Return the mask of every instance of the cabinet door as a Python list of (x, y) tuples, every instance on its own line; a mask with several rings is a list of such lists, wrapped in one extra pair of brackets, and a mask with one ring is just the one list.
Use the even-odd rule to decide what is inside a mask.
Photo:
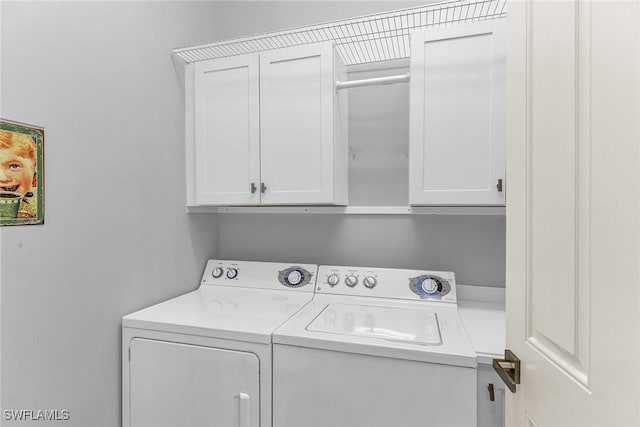
[[(411, 42), (410, 157), (410, 205), (504, 205), (505, 138), (504, 134), (505, 96), (504, 92), (505, 80), (504, 21), (498, 20), (412, 34)], [(497, 187), (500, 179), (502, 183), (502, 191)]]
[(252, 184), (259, 188), (259, 154), (259, 96), (258, 55), (247, 55), (238, 57), (209, 61), (196, 64), (194, 68), (195, 119), (195, 196), (197, 205), (210, 205), (259, 204), (259, 191), (254, 190)]
[(318, 44), (263, 52), (260, 57), (261, 149), (261, 176), (266, 189), (262, 196), (262, 204), (319, 204), (332, 203), (334, 194), (334, 102), (333, 47), (331, 43)]
[[(505, 427), (504, 412), (505, 389), (503, 381), (496, 374), (491, 365), (478, 364), (478, 371), (478, 427)], [(493, 391), (490, 391), (490, 384)]]
[(131, 341), (129, 366), (130, 372), (130, 427), (193, 426), (238, 426), (242, 427), (259, 426), (259, 360), (254, 354), (199, 346), (136, 338)]

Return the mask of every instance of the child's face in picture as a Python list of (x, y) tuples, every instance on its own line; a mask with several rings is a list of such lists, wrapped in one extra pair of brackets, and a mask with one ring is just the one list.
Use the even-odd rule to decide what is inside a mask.
[(11, 149), (7, 148), (0, 148), (0, 191), (7, 191), (19, 193), (23, 195), (32, 190), (32, 187), (36, 185), (35, 166), (33, 159), (23, 157), (19, 155)]

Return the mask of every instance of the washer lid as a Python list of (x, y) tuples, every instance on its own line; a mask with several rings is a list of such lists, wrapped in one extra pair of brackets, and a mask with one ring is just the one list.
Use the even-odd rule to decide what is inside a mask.
[(316, 294), (311, 302), (307, 304), (274, 331), (272, 338), (274, 344), (288, 345), (308, 348), (443, 364), (473, 368), (477, 367), (477, 357), (458, 314), (457, 305), (421, 300), (406, 300), (323, 294)]
[(267, 344), (271, 343), (271, 334), (280, 325), (303, 306), (311, 300), (313, 294), (308, 292), (294, 292), (287, 290), (273, 290), (206, 286), (202, 286), (197, 290), (128, 315), (123, 318), (123, 326), (126, 327), (178, 333)]
[(334, 303), (326, 306), (324, 310), (307, 326), (306, 330), (311, 331), (379, 338), (391, 341), (409, 342), (415, 344), (434, 346), (442, 345), (442, 338), (437, 315), (434, 311), (400, 308), (338, 303)]

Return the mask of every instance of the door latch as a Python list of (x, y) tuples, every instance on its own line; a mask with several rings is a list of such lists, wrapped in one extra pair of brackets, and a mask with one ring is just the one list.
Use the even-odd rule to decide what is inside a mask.
[(493, 359), (493, 367), (510, 391), (514, 393), (516, 392), (516, 385), (520, 383), (520, 379), (521, 361), (511, 350), (505, 349), (505, 359)]

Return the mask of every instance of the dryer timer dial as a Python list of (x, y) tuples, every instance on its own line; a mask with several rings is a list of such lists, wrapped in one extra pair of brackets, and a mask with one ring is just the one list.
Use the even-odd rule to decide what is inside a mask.
[(299, 284), (302, 280), (303, 279), (303, 275), (300, 271), (296, 270), (290, 270), (286, 275), (286, 279), (290, 284), (295, 286)]
[(278, 272), (278, 279), (281, 284), (288, 287), (292, 287), (296, 288), (301, 287), (309, 283), (313, 274), (308, 271), (302, 267), (298, 266), (292, 266), (290, 267)]

